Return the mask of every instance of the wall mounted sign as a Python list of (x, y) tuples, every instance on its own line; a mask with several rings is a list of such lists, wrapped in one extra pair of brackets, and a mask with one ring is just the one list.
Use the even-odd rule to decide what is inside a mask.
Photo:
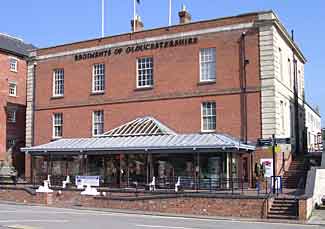
[(260, 164), (263, 164), (265, 169), (265, 172), (264, 177), (272, 177), (273, 175), (273, 159), (271, 158), (263, 158), (261, 159), (260, 160)]
[(172, 48), (182, 46), (186, 46), (196, 44), (198, 43), (198, 38), (196, 37), (190, 37), (192, 38), (177, 39), (165, 41), (155, 42), (135, 45), (131, 46), (114, 48), (112, 50), (111, 48), (103, 50), (83, 53), (81, 54), (76, 54), (75, 57), (75, 61), (79, 61), (84, 60), (97, 58), (102, 57), (108, 57), (114, 55), (130, 54), (149, 50), (163, 49), (168, 48)]

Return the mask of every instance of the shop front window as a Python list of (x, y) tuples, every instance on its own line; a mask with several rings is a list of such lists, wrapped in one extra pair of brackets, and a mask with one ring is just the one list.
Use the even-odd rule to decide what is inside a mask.
[(67, 158), (67, 165), (68, 175), (71, 176), (76, 176), (81, 175), (83, 174), (81, 164), (82, 166), (82, 156), (73, 156), (69, 158)]
[(90, 176), (104, 176), (104, 157), (102, 156), (88, 156), (87, 159), (87, 175)]
[(129, 185), (134, 186), (136, 186), (142, 183), (142, 184), (147, 183), (147, 170), (146, 155), (144, 154), (130, 154), (132, 155), (128, 155), (128, 179)]
[(110, 186), (119, 186), (120, 176), (120, 155), (108, 155), (106, 156), (105, 157), (105, 168), (104, 173), (105, 171), (104, 181), (105, 185)]
[(226, 178), (226, 154), (217, 154), (219, 155), (211, 154), (201, 154), (200, 157), (201, 177), (202, 178), (221, 179)]

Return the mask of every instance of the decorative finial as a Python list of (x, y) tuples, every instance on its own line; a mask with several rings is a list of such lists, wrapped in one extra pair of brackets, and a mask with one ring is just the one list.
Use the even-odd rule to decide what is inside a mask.
[(184, 4), (182, 4), (182, 11), (186, 11), (187, 9), (186, 10), (186, 5)]

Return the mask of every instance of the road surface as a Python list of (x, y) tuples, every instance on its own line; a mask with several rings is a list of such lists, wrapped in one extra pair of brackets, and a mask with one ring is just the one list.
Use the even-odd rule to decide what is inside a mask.
[(35, 229), (91, 229), (220, 229), (261, 229), (259, 228), (268, 229), (274, 228), (277, 229), (312, 229), (321, 228), (319, 226), (275, 223), (253, 222), (244, 222), (225, 220), (196, 219), (190, 218), (155, 216), (117, 213), (94, 211), (74, 209), (68, 209), (52, 208), (40, 206), (31, 206), (4, 204), (0, 204), (0, 229), (4, 228)]

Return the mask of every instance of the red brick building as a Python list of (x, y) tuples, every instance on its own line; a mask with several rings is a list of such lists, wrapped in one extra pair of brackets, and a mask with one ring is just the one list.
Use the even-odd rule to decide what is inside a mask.
[[(284, 73), (279, 76), (280, 63), (277, 50), (292, 51), (292, 55), (287, 54), (296, 65), (289, 68), (302, 68), (306, 60), (273, 12), (260, 12), (198, 22), (191, 22), (189, 12), (180, 11), (180, 25), (148, 30), (144, 30), (137, 18), (136, 32), (57, 46), (36, 50), (29, 64), (27, 98), (27, 130), (26, 143), (28, 147), (42, 145), (60, 139), (97, 137), (109, 130), (141, 117), (150, 116), (164, 124), (177, 133), (186, 134), (199, 133), (204, 134), (221, 133), (240, 139), (243, 144), (256, 145), (258, 139), (270, 137), (273, 133), (280, 137), (295, 137), (294, 131), (284, 132), (293, 122), (284, 124), (284, 119), (293, 120), (291, 109), (293, 93), (282, 81), (292, 77)], [(252, 155), (242, 153), (236, 165), (242, 170), (239, 174), (252, 177), (254, 161), (258, 162), (260, 158), (270, 158), (270, 152), (266, 149), (259, 149)], [(284, 157), (289, 158), (292, 150), (290, 145), (283, 145), (282, 149)], [(31, 162), (28, 158), (26, 162), (26, 175), (31, 176)], [(277, 171), (288, 164), (282, 164), (282, 156), (278, 156)], [(279, 91), (283, 85), (292, 94), (286, 95)], [(26, 153), (34, 153), (33, 148), (25, 148)], [(281, 114), (280, 104), (285, 104), (285, 108)], [(303, 70), (299, 77), (303, 79)], [(46, 167), (46, 163), (38, 166)], [(68, 162), (65, 169), (69, 170)], [(279, 45), (274, 41), (279, 39)]]
[(0, 85), (1, 100), (0, 121), (1, 128), (0, 139), (0, 160), (2, 164), (6, 161), (13, 160), (13, 164), (20, 175), (24, 175), (24, 154), (19, 151), (21, 147), (25, 146), (25, 133), (26, 101), (26, 87), (27, 65), (27, 59), (29, 54), (28, 50), (34, 48), (33, 46), (25, 43), (21, 40), (4, 34), (0, 34), (0, 78), (1, 76)]

